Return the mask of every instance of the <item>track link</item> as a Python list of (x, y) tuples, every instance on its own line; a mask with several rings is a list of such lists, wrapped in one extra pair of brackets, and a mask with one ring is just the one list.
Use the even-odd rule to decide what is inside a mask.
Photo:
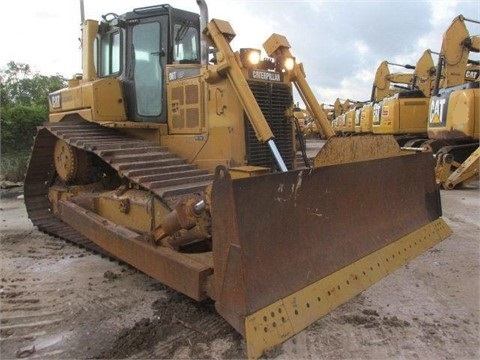
[(173, 207), (178, 198), (203, 192), (208, 185), (213, 181), (213, 175), (206, 170), (201, 169), (172, 153), (168, 149), (145, 140), (138, 139), (111, 128), (106, 128), (94, 123), (83, 121), (48, 123), (39, 129), (35, 141), (24, 185), (25, 203), (29, 217), (34, 225), (44, 232), (62, 238), (99, 253), (110, 256), (98, 246), (72, 228), (55, 217), (51, 211), (48, 196), (48, 191), (56, 176), (53, 161), (54, 147), (57, 139), (61, 139), (70, 145), (94, 154), (112, 167), (122, 177), (157, 196), (168, 206)]

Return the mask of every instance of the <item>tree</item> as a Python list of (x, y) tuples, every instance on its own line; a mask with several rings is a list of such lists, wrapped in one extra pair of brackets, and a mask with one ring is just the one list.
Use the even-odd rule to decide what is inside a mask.
[(32, 72), (31, 68), (28, 64), (18, 63), (12, 61), (7, 64), (7, 68), (0, 72), (0, 92), (1, 148), (2, 154), (21, 151), (26, 151), (30, 149), (36, 131), (36, 127), (48, 120), (48, 94), (66, 86), (66, 79), (59, 75), (47, 76)]
[(48, 94), (66, 86), (66, 79), (62, 75), (47, 76), (36, 73), (32, 73), (30, 66), (28, 64), (18, 63), (12, 61), (7, 64), (7, 69), (0, 73), (0, 78), (3, 90), (2, 97), (2, 106), (7, 105), (43, 105), (48, 106)]
[(33, 143), (33, 139), (36, 132), (36, 128), (48, 119), (48, 110), (46, 107), (39, 105), (32, 105), (28, 106), (22, 105), (15, 105), (2, 109), (1, 118), (2, 122), (1, 139), (1, 150), (2, 154), (9, 153), (17, 153), (26, 151), (30, 149)]

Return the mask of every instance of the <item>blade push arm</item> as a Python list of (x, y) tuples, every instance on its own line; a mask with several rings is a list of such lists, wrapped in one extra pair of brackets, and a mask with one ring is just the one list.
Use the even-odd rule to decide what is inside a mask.
[[(329, 138), (335, 135), (335, 133), (330, 124), (325, 113), (322, 109), (306, 80), (306, 77), (302, 65), (295, 62), (294, 67), (291, 74), (292, 76), (291, 80), (295, 85), (299, 93), (309, 110), (313, 114), (317, 126), (320, 131), (325, 137)], [(274, 58), (280, 56), (293, 58), (289, 50), (290, 46), (285, 36), (277, 34), (273, 34), (264, 44), (264, 48), (268, 55)]]
[(212, 19), (207, 26), (207, 34), (210, 38), (217, 49), (218, 49), (217, 56), (218, 65), (211, 69), (207, 75), (213, 77), (220, 75), (226, 75), (232, 84), (239, 98), (259, 141), (267, 143), (281, 171), (286, 172), (287, 168), (273, 140), (274, 136), (248, 84), (243, 75), (234, 53), (230, 46), (229, 41), (232, 40), (235, 34), (229, 23), (225, 21), (216, 19)]

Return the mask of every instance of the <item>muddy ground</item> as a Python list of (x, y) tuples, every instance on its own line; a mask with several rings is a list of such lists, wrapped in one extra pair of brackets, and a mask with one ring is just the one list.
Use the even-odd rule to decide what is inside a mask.
[[(236, 359), (245, 357), (245, 344), (242, 338), (216, 314), (211, 302), (197, 303), (169, 289), (130, 267), (97, 255), (59, 239), (40, 233), (28, 220), (22, 199), (17, 198), (21, 190), (2, 191), (0, 210), (1, 249), (0, 304), (0, 358), (83, 359), (117, 358), (196, 359)], [(480, 358), (479, 295), (480, 265), (480, 204), (479, 187), (477, 182), (467, 188), (451, 191), (442, 191), (444, 218), (454, 231), (453, 235), (411, 262), (270, 352), (266, 357), (277, 359), (476, 359)]]

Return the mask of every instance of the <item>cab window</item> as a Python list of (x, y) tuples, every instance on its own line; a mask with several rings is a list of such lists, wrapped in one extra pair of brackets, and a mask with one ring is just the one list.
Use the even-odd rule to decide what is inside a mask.
[(181, 23), (174, 24), (173, 33), (174, 44), (173, 49), (173, 61), (176, 63), (199, 63), (200, 58), (199, 53), (199, 36), (198, 31), (191, 23), (185, 22)]
[(99, 76), (103, 77), (112, 75), (120, 73), (121, 62), (120, 35), (119, 31), (102, 34), (99, 40), (100, 49), (99, 66), (97, 67)]

